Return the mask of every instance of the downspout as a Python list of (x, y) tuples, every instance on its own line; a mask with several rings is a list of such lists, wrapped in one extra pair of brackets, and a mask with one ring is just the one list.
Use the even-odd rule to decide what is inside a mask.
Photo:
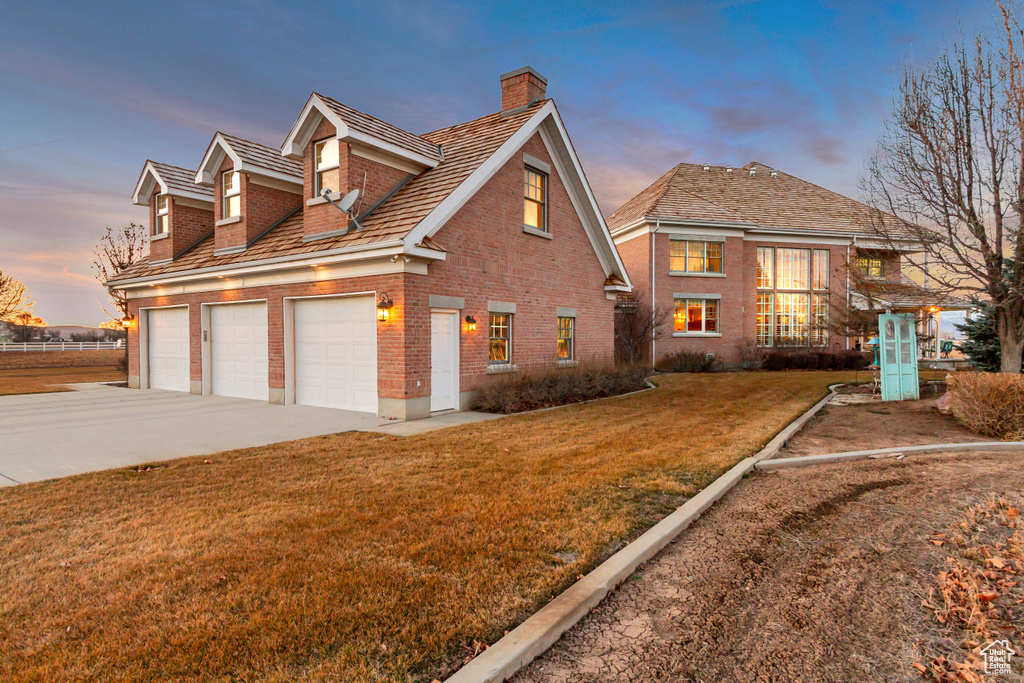
[(656, 224), (651, 236), (651, 260), (650, 264), (651, 278), (651, 318), (652, 329), (651, 352), (651, 362), (653, 367), (656, 361), (656, 330), (654, 326), (656, 318), (655, 271), (656, 235), (660, 227), (660, 219), (656, 219)]
[[(852, 310), (852, 300), (850, 290), (850, 269), (851, 265), (850, 256), (850, 244), (848, 244), (846, 258), (847, 262), (846, 285), (846, 290), (847, 304), (846, 315), (850, 317)], [(850, 350), (850, 344), (849, 329), (846, 335), (846, 350)], [(853, 238), (854, 245), (856, 242), (856, 235)]]

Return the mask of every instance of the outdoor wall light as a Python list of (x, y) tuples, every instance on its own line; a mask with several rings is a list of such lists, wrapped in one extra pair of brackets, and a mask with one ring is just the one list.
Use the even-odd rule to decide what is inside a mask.
[(125, 330), (130, 329), (133, 318), (129, 313), (121, 321), (121, 322)]
[(468, 314), (465, 318), (465, 323), (466, 321), (468, 331), (472, 332), (476, 330), (477, 320), (472, 316)]
[(388, 321), (389, 317), (389, 310), (393, 307), (393, 303), (386, 293), (381, 293), (379, 302), (376, 307), (377, 309), (377, 320), (383, 323)]

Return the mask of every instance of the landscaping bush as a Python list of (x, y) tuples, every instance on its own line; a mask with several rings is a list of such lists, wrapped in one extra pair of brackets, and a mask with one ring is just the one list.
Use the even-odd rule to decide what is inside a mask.
[(656, 365), (656, 369), (663, 372), (706, 373), (720, 371), (722, 366), (713, 355), (704, 352), (686, 351), (681, 351), (663, 355)]
[(764, 356), (763, 369), (772, 371), (791, 370), (858, 370), (866, 368), (873, 359), (873, 354), (853, 350), (833, 351), (813, 351), (802, 349), (798, 350), (770, 350)]
[(763, 368), (766, 358), (766, 352), (764, 348), (758, 346), (754, 340), (747, 340), (738, 343), (736, 347), (741, 369), (746, 370), (759, 370)]
[(478, 392), (474, 408), (487, 412), (510, 413), (573, 403), (627, 393), (645, 388), (648, 370), (638, 365), (616, 366), (579, 366), (572, 368), (553, 368), (543, 371), (509, 373), (484, 386)]
[(1024, 440), (1024, 376), (1011, 374), (962, 372), (949, 375), (947, 379), (948, 406), (953, 415), (968, 429), (980, 434), (1006, 440)]

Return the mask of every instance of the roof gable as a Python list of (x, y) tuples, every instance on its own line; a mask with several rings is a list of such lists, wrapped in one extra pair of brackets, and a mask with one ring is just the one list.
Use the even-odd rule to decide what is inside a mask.
[(194, 181), (195, 171), (167, 164), (147, 160), (135, 188), (132, 198), (132, 204), (142, 206), (148, 206), (153, 193), (165, 194), (176, 197), (181, 197), (201, 202), (213, 203), (213, 191), (209, 186), (197, 185)]
[(233, 170), (263, 176), (294, 185), (303, 185), (303, 170), (301, 162), (282, 157), (279, 150), (265, 145), (221, 132), (216, 132), (195, 175), (195, 182), (211, 186), (225, 158), (231, 158)]

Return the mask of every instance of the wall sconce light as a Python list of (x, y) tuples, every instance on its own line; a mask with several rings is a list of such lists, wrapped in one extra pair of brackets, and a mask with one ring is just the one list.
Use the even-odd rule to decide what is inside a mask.
[(383, 323), (388, 321), (389, 317), (389, 310), (393, 307), (393, 303), (385, 292), (380, 295), (380, 300), (377, 305), (377, 320)]
[(471, 332), (476, 331), (477, 321), (472, 315), (468, 315), (464, 318), (467, 325), (467, 329)]
[(132, 321), (134, 319), (132, 315), (129, 314), (122, 318), (121, 322), (124, 329), (127, 330), (131, 327)]

